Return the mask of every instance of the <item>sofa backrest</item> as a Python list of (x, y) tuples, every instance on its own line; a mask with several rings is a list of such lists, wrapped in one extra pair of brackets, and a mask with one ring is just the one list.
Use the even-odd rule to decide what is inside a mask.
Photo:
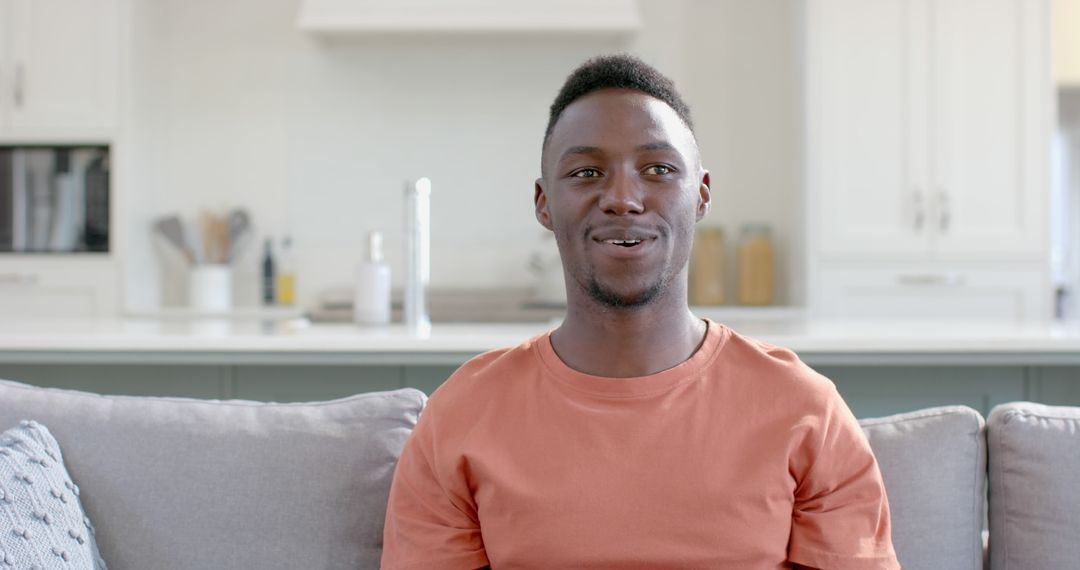
[(988, 419), (989, 473), (991, 483), (989, 497), (990, 519), (990, 569), (995, 570), (1025, 570), (1039, 568), (1076, 568), (1080, 561), (1080, 408), (1049, 406), (1025, 402), (1004, 404), (993, 409)]
[(981, 535), (984, 520), (986, 475), (985, 421), (977, 411), (963, 406), (946, 406), (880, 418), (860, 420), (879, 464), (890, 503), (893, 543), (901, 566), (907, 570), (935, 569), (974, 570), (983, 568), (983, 553)]
[(177, 398), (107, 396), (0, 381), (0, 431), (26, 418), (44, 423), (60, 443), (68, 470), (82, 490), (80, 498), (94, 526), (101, 553), (111, 570), (218, 568), (378, 568), (386, 503), (396, 461), (427, 399), (422, 392), (411, 389), (363, 394), (338, 400), (306, 404), (272, 404), (242, 401), (207, 401)]
[[(82, 487), (81, 500), (97, 530), (97, 542), (110, 569), (249, 568), (378, 568), (386, 502), (397, 458), (427, 399), (422, 392), (410, 389), (364, 394), (327, 402), (292, 404), (95, 395), (76, 391), (42, 388), (0, 380), (0, 430), (28, 418), (46, 424), (60, 443), (72, 478)], [(974, 410), (959, 405), (860, 421), (880, 465), (890, 501), (894, 544), (903, 568), (981, 569), (981, 540), (986, 478), (986, 453), (983, 418)]]

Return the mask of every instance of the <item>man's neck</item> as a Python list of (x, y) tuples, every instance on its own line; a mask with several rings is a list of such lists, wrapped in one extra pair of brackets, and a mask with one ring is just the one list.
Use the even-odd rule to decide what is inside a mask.
[(706, 327), (704, 322), (691, 314), (684, 296), (680, 298), (659, 299), (641, 308), (617, 309), (599, 305), (591, 299), (570, 300), (566, 319), (561, 326), (551, 334), (552, 345), (562, 361), (570, 367), (580, 372), (602, 377), (638, 377), (657, 373), (675, 366), (688, 359), (703, 342)]

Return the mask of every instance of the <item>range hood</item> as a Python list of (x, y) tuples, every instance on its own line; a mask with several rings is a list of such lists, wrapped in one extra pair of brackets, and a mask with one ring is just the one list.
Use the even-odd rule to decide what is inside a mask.
[(300, 30), (321, 34), (422, 33), (549, 33), (626, 34), (636, 32), (641, 24), (637, 0), (301, 0), (298, 22)]

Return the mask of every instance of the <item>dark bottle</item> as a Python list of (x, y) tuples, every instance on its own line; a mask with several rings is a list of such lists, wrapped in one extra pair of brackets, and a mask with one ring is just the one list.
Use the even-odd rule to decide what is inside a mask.
[(276, 298), (275, 292), (276, 270), (272, 247), (272, 240), (268, 237), (265, 241), (262, 265), (262, 299), (264, 305), (274, 305)]

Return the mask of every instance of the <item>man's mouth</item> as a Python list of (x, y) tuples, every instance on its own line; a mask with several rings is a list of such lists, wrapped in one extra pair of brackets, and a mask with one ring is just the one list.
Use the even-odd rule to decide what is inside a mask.
[(616, 245), (624, 247), (633, 247), (643, 242), (643, 239), (607, 239), (603, 240), (600, 240), (604, 243)]
[(589, 239), (598, 247), (598, 251), (603, 252), (605, 256), (623, 260), (638, 259), (645, 255), (652, 250), (652, 245), (659, 236), (652, 229), (643, 227), (621, 227), (613, 226), (593, 228), (587, 235)]
[(617, 259), (635, 259), (644, 254), (651, 249), (650, 245), (656, 240), (650, 236), (634, 235), (615, 237), (607, 236), (594, 238), (593, 241), (607, 256), (611, 256)]

